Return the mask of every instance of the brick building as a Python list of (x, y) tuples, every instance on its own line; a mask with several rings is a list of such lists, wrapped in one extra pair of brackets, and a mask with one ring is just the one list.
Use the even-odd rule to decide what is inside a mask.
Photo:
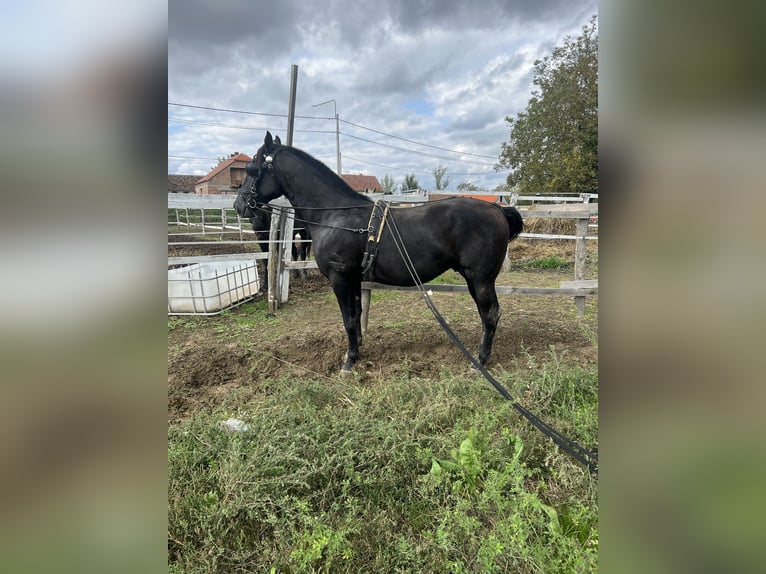
[(240, 187), (246, 176), (245, 168), (247, 163), (251, 161), (251, 157), (245, 154), (238, 153), (232, 155), (217, 166), (210, 172), (198, 180), (195, 185), (195, 193), (200, 194), (212, 194), (233, 195), (238, 193)]
[(342, 174), (343, 180), (355, 191), (363, 193), (367, 193), (371, 192), (376, 193), (381, 193), (384, 191), (381, 185), (375, 176), (356, 174)]

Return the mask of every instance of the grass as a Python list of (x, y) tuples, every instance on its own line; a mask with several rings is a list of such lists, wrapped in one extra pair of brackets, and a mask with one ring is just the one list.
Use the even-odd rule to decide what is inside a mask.
[(455, 271), (450, 269), (446, 271), (442, 274), (431, 281), (427, 284), (440, 284), (461, 285), (465, 285), (465, 280), (460, 274)]
[[(170, 572), (477, 572), (561, 573), (597, 571), (598, 543), (596, 485), (587, 472), (522, 419), (483, 379), (454, 375), (445, 369), (438, 381), (403, 376), (384, 385), (364, 386), (343, 377), (330, 380), (299, 379), (262, 381), (265, 391), (260, 399), (242, 403), (237, 395), (209, 412), (201, 411), (168, 429), (168, 559)], [(521, 369), (497, 376), (534, 413), (568, 436), (590, 447), (597, 445), (597, 369), (566, 366), (553, 351), (542, 361), (529, 356)], [(217, 423), (230, 417), (242, 418), (251, 428), (245, 433), (223, 433)]]
[(549, 270), (563, 270), (572, 269), (574, 265), (573, 261), (553, 255), (524, 261), (517, 261), (512, 263), (511, 268), (528, 270), (532, 269)]
[[(264, 298), (249, 302), (243, 305), (224, 310), (220, 314), (207, 317), (203, 316), (168, 316), (168, 332), (186, 329), (192, 330), (206, 327), (215, 333), (221, 335), (231, 333), (235, 334), (240, 331), (255, 328), (261, 329), (280, 326), (284, 320), (278, 315), (268, 313), (268, 303)], [(274, 337), (278, 337), (278, 332), (274, 330)]]

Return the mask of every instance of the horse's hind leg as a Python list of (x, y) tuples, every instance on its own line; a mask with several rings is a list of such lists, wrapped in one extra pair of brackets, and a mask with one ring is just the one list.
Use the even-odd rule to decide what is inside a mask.
[(478, 359), (481, 365), (485, 365), (491, 353), (495, 332), (501, 316), (501, 312), (493, 283), (480, 283), (467, 280), (468, 287), (478, 309), (482, 323), (482, 339), (480, 345)]
[(330, 275), (330, 281), (341, 311), (344, 325), (348, 338), (348, 348), (341, 371), (346, 372), (351, 372), (353, 365), (359, 357), (359, 348), (361, 340), (361, 282), (352, 280), (338, 275)]

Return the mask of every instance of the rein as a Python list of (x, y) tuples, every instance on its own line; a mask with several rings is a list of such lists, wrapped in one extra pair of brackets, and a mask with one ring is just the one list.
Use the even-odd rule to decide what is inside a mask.
[(393, 216), (390, 216), (390, 226), (394, 243), (411, 277), (418, 290), (424, 298), (427, 306), (452, 341), (469, 360), (493, 386), (504, 399), (511, 401), (514, 408), (535, 427), (576, 460), (587, 467), (593, 475), (598, 476), (598, 455), (563, 435), (547, 424), (514, 400), (510, 394), (487, 370), (470, 352), (462, 343), (433, 303), (428, 292), (420, 279), (413, 263), (406, 249), (402, 238)]
[[(593, 475), (598, 476), (598, 455), (563, 435), (537, 417), (516, 401), (510, 394), (469, 351), (462, 343), (438, 310), (421, 280), (405, 246), (400, 232), (393, 216), (389, 211), (389, 204), (385, 201), (385, 208), (380, 216), (381, 222), (376, 234), (374, 223), (380, 200), (374, 203), (367, 228), (350, 228), (325, 224), (297, 218), (294, 220), (322, 227), (369, 235), (363, 262), (363, 275), (367, 281), (374, 272), (374, 265), (378, 244), (386, 221), (390, 220), (389, 226), (394, 243), (414, 284), (423, 297), (427, 306), (452, 341), (476, 368), (492, 385), (503, 398), (511, 402), (513, 407), (536, 428), (549, 438), (564, 451), (589, 469)], [(264, 212), (276, 210), (297, 209), (278, 206), (271, 206), (270, 210), (255, 203), (256, 187), (266, 170), (273, 170), (273, 159), (282, 148), (278, 148), (273, 155), (267, 155), (252, 183), (246, 204), (251, 210), (258, 209)], [(369, 207), (366, 205), (318, 208), (299, 208), (303, 210), (347, 210)]]
[[(295, 217), (294, 220), (302, 223), (306, 223), (322, 227), (341, 230), (361, 234), (367, 233), (371, 231), (369, 227), (363, 228), (353, 228), (333, 225), (329, 225), (318, 222)], [(281, 212), (285, 212), (288, 210), (295, 210), (296, 208), (290, 207), (272, 206), (268, 209), (259, 205), (251, 206), (247, 205), (251, 209), (256, 209), (265, 213)], [(346, 210), (364, 207), (368, 207), (361, 205), (359, 206), (349, 206), (337, 208), (299, 208), (303, 210)]]

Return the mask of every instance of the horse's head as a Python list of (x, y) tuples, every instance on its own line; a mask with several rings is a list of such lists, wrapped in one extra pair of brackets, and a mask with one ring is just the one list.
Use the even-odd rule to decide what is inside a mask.
[(263, 144), (255, 154), (252, 161), (247, 164), (246, 169), (247, 175), (241, 187), (238, 195), (234, 203), (234, 207), (241, 217), (252, 218), (256, 216), (256, 208), (283, 194), (282, 188), (274, 174), (274, 158), (282, 148), (279, 136), (273, 139), (271, 133), (267, 131)]
[(268, 232), (270, 228), (271, 216), (272, 215), (271, 208), (268, 204), (258, 204), (255, 209), (251, 210), (252, 215), (250, 219), (253, 229), (256, 233), (261, 232)]

